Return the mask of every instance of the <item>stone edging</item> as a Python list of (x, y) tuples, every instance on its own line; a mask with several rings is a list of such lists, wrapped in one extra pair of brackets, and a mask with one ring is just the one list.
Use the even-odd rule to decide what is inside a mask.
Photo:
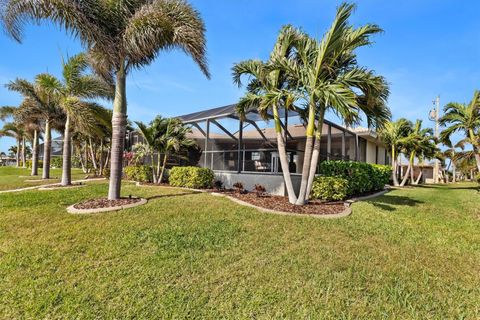
[[(54, 183), (52, 184), (48, 184), (40, 185), (29, 187), (15, 189), (5, 190), (0, 191), (0, 194), (5, 193), (18, 192), (32, 190), (48, 186), (53, 186), (60, 185), (60, 183)], [(86, 182), (95, 181), (106, 180), (106, 178), (93, 178), (91, 179), (85, 179), (72, 181), (72, 183), (81, 182)], [(38, 179), (38, 181), (42, 181), (42, 179)]]
[(345, 204), (345, 208), (342, 212), (335, 214), (319, 215), (321, 214), (303, 214), (288, 212), (269, 209), (257, 206), (233, 197), (219, 193), (212, 192), (211, 195), (216, 196), (224, 197), (238, 204), (254, 208), (260, 211), (275, 214), (281, 215), (285, 215), (299, 217), (308, 217), (324, 219), (331, 219), (340, 218), (348, 216), (353, 212), (349, 205)]
[(354, 203), (357, 202), (367, 200), (381, 196), (385, 194), (391, 190), (387, 189), (386, 189), (373, 194), (359, 197), (349, 199), (345, 201), (349, 206)]
[(40, 191), (57, 190), (64, 189), (62, 190), (71, 189), (82, 187), (84, 187), (87, 185), (85, 184), (71, 184), (73, 185), (66, 186), (54, 185), (57, 187), (50, 187), (42, 186), (37, 189)]
[(149, 201), (143, 197), (139, 202), (137, 202), (130, 204), (119, 206), (103, 208), (89, 209), (80, 209), (74, 208), (75, 204), (72, 205), (66, 208), (68, 213), (77, 214), (83, 214), (100, 213), (105, 212), (116, 211), (124, 209), (136, 207), (147, 203)]

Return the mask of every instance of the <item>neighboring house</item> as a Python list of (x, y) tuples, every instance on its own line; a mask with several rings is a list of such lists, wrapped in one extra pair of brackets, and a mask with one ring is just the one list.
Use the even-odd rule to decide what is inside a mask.
[[(257, 112), (253, 111), (246, 114), (244, 119), (240, 119), (236, 111), (236, 105), (230, 105), (222, 107), (215, 108), (180, 116), (184, 123), (192, 125), (192, 132), (191, 137), (197, 141), (197, 145), (201, 148), (201, 154), (196, 165), (203, 167), (211, 168), (215, 172), (216, 178), (222, 181), (226, 187), (231, 187), (236, 182), (242, 182), (247, 189), (251, 189), (257, 183), (264, 185), (269, 193), (284, 195), (285, 191), (279, 157), (276, 145), (276, 139), (273, 121), (265, 122)], [(371, 163), (386, 164), (390, 163), (387, 151), (374, 131), (362, 128), (350, 129), (325, 120), (323, 125), (320, 154), (320, 161), (331, 159), (359, 161)], [(290, 111), (286, 115), (283, 110), (281, 116), (286, 139), (290, 170), (292, 174), (295, 188), (299, 188), (303, 163), (303, 154), (305, 147), (305, 129), (296, 112)]]
[[(63, 136), (59, 136), (52, 139), (52, 143), (51, 144), (52, 148), (51, 157), (60, 157), (64, 154), (62, 153), (63, 147)], [(44, 143), (40, 143), (39, 146), (39, 160), (43, 160), (44, 152)], [(73, 146), (72, 149), (73, 151)]]

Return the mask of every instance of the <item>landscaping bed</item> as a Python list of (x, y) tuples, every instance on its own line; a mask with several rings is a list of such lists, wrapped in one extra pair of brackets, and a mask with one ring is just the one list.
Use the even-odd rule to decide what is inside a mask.
[(221, 193), (262, 208), (283, 212), (314, 215), (324, 215), (339, 214), (345, 210), (345, 206), (343, 202), (329, 202), (329, 203), (318, 201), (311, 201), (307, 204), (302, 206), (296, 205), (289, 203), (288, 198), (283, 196), (267, 195), (258, 196), (255, 192), (245, 192), (241, 193), (228, 190), (219, 192)]
[(105, 208), (120, 207), (137, 203), (143, 200), (140, 198), (123, 198), (116, 200), (110, 200), (106, 198), (99, 198), (97, 199), (91, 199), (74, 205), (73, 207), (76, 209), (98, 209)]

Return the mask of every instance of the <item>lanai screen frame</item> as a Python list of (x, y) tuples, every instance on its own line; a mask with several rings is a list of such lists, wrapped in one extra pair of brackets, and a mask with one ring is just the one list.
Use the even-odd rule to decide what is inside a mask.
[[(205, 138), (204, 146), (198, 146), (202, 149), (202, 153), (208, 154), (213, 152), (213, 150), (208, 151), (209, 142), (215, 139), (210, 139), (210, 131), (211, 125), (214, 125), (222, 131), (233, 140), (237, 140), (237, 170), (214, 170), (212, 166), (207, 164), (207, 156), (205, 155), (203, 166), (219, 172), (233, 172), (238, 173), (278, 175), (283, 174), (280, 172), (269, 172), (247, 171), (242, 170), (244, 166), (241, 164), (246, 160), (241, 158), (245, 150), (243, 145), (243, 131), (245, 123), (252, 125), (263, 138), (267, 140), (256, 122), (259, 121), (264, 121), (255, 109), (246, 113), (246, 119), (242, 119), (238, 114), (236, 110), (236, 104), (232, 104), (221, 107), (214, 108), (177, 117), (182, 120), (184, 124), (190, 125), (199, 131)], [(342, 152), (341, 159), (346, 159), (346, 134), (351, 134), (354, 138), (355, 148), (355, 154), (354, 159), (348, 159), (352, 161), (359, 161), (360, 156), (359, 143), (360, 140), (366, 140), (353, 131), (327, 120), (322, 121), (328, 128), (326, 135), (327, 137), (327, 160), (333, 158), (331, 154), (332, 134), (332, 128), (342, 131)], [(284, 131), (285, 140), (294, 139), (288, 131), (288, 118), (297, 117), (298, 113), (292, 110), (288, 111), (280, 110), (281, 125)], [(224, 118), (231, 119), (238, 121), (238, 131), (232, 133), (217, 121)], [(206, 126), (205, 131), (199, 124), (205, 122)], [(269, 111), (268, 116), (269, 120), (273, 119), (273, 115)], [(252, 116), (257, 119), (252, 120)], [(238, 133), (238, 138), (234, 135)], [(230, 150), (222, 150), (226, 152)], [(278, 145), (274, 143), (275, 147)]]

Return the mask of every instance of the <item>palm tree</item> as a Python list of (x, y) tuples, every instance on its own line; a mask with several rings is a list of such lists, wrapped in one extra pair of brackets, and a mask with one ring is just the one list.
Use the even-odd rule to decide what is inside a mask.
[(446, 141), (450, 141), (451, 135), (457, 132), (463, 133), (465, 137), (464, 142), (472, 145), (477, 168), (480, 172), (480, 93), (477, 89), (474, 93), (473, 97), (469, 104), (464, 104), (453, 102), (447, 104), (444, 108), (444, 115), (439, 120), (440, 125), (448, 127), (442, 131), (440, 135), (441, 140)]
[(289, 57), (293, 49), (293, 45), (298, 35), (297, 31), (291, 26), (286, 26), (281, 29), (275, 45), (270, 55), (269, 61), (265, 63), (258, 60), (248, 60), (238, 63), (232, 68), (234, 81), (238, 86), (242, 86), (241, 77), (245, 75), (249, 77), (249, 82), (247, 86), (247, 93), (239, 102), (237, 106), (238, 113), (243, 117), (250, 109), (256, 109), (262, 117), (268, 119), (268, 110), (272, 113), (274, 122), (281, 167), (290, 203), (295, 203), (297, 199), (292, 183), (286, 149), (286, 143), (279, 114), (279, 108), (293, 109), (293, 98), (295, 95), (295, 91), (290, 90), (287, 79), (287, 75), (284, 71), (272, 68), (274, 61)]
[(21, 144), (24, 133), (22, 129), (18, 124), (12, 122), (8, 122), (3, 124), (3, 126), (0, 130), (0, 137), (4, 136), (11, 137), (15, 139), (17, 144), (15, 149), (16, 159), (16, 167), (20, 167), (20, 160)]
[[(158, 184), (162, 181), (168, 159), (171, 155), (172, 152), (176, 152), (177, 156), (182, 149), (186, 149), (196, 144), (195, 140), (188, 138), (187, 135), (191, 132), (191, 128), (184, 125), (180, 119), (174, 118), (162, 118), (161, 116), (157, 116), (148, 126), (141, 122), (135, 122), (144, 139), (144, 143), (135, 146), (135, 153), (140, 153), (144, 157), (150, 157), (152, 164), (153, 178), (153, 182)], [(157, 152), (157, 161), (156, 170), (154, 163), (154, 152)], [(163, 159), (160, 158), (163, 153)]]
[(406, 171), (402, 180), (399, 186), (404, 186), (410, 177), (410, 184), (415, 184), (414, 173), (414, 163), (415, 159), (418, 155), (422, 155), (431, 154), (431, 150), (436, 150), (436, 145), (434, 141), (433, 130), (430, 128), (422, 128), (422, 120), (417, 120), (415, 124), (410, 129), (407, 136), (400, 140), (404, 148), (404, 153), (408, 158), (409, 162)]
[(51, 141), (51, 130), (54, 128), (60, 128), (60, 124), (64, 124), (64, 112), (58, 107), (60, 82), (55, 77), (47, 73), (43, 73), (36, 76), (34, 84), (24, 79), (17, 79), (7, 84), (7, 89), (18, 92), (24, 96), (24, 98), (29, 99), (38, 105), (39, 116), (41, 117), (44, 124), (44, 144), (43, 167), (42, 179), (50, 179), (50, 173)]
[(399, 184), (397, 176), (398, 166), (398, 157), (402, 149), (402, 143), (411, 130), (412, 124), (406, 119), (402, 118), (398, 120), (393, 122), (391, 121), (386, 123), (383, 128), (379, 131), (379, 135), (386, 147), (390, 152), (391, 157), (392, 175), (394, 186), (398, 186)]
[(56, 81), (58, 85), (57, 89), (59, 97), (58, 103), (65, 113), (66, 117), (63, 141), (63, 159), (61, 185), (64, 186), (71, 185), (71, 171), (72, 141), (71, 137), (72, 131), (72, 127), (81, 130), (93, 125), (93, 113), (92, 109), (98, 107), (96, 103), (87, 101), (83, 99), (104, 98), (110, 98), (113, 94), (112, 86), (101, 78), (97, 76), (85, 74), (88, 64), (88, 60), (86, 55), (82, 53), (72, 57), (63, 63), (63, 81)]
[(320, 153), (320, 142), (325, 114), (329, 109), (340, 116), (347, 125), (358, 124), (361, 120), (361, 114), (365, 114), (368, 125), (380, 128), (384, 122), (390, 119), (391, 113), (386, 105), (389, 89), (383, 77), (377, 76), (372, 71), (358, 65), (355, 52), (358, 48), (371, 44), (371, 36), (383, 31), (376, 25), (369, 24), (355, 29), (347, 22), (356, 6), (344, 3), (337, 10), (336, 16), (330, 28), (320, 42), (302, 32), (296, 44), (295, 59), (282, 59), (277, 62), (289, 75), (301, 90), (303, 103), (306, 107), (305, 113), (306, 129), (306, 140), (300, 190), (296, 204), (301, 205), (306, 202), (311, 191)]
[(130, 70), (147, 65), (155, 59), (160, 51), (179, 48), (192, 57), (206, 76), (209, 77), (205, 53), (206, 49), (205, 28), (199, 14), (190, 4), (182, 0), (173, 0), (83, 1), (65, 0), (61, 1), (43, 0), (6, 0), (5, 13), (2, 17), (4, 27), (15, 40), (20, 41), (22, 37), (22, 28), (25, 21), (29, 20), (49, 19), (78, 37), (88, 49), (89, 55), (94, 58), (96, 71), (106, 77), (115, 76), (116, 86), (112, 120), (112, 149), (110, 182), (108, 199), (118, 199), (120, 195), (122, 171), (122, 160), (127, 118), (126, 77)]

